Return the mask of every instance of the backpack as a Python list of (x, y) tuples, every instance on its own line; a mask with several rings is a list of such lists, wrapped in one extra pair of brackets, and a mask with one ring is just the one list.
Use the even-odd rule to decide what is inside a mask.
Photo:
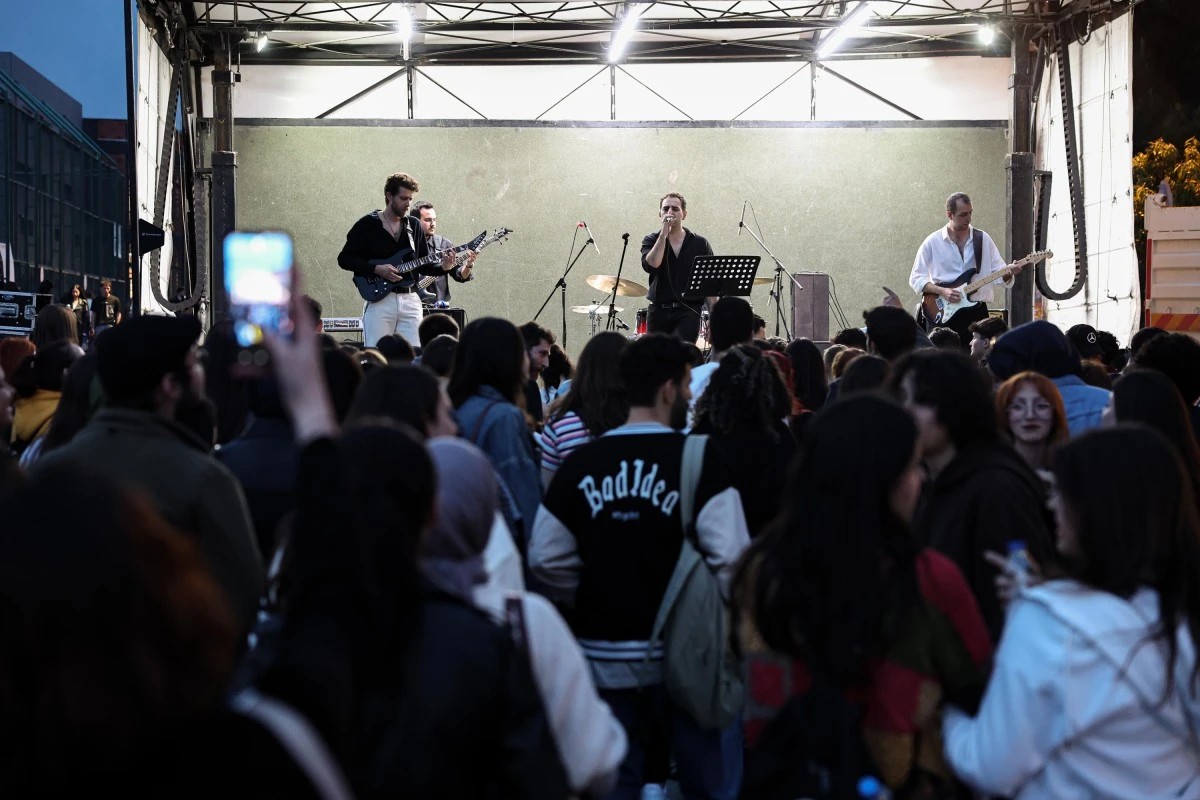
[(727, 727), (742, 710), (744, 698), (744, 680), (741, 661), (731, 647), (729, 611), (717, 579), (694, 544), (694, 502), (707, 442), (707, 436), (688, 436), (684, 444), (680, 483), (680, 510), (684, 533), (680, 555), (657, 613), (646, 658), (660, 637), (664, 644), (664, 677), (668, 694), (702, 729), (711, 730)]
[(864, 709), (850, 704), (839, 686), (825, 674), (814, 669), (812, 686), (806, 693), (792, 697), (764, 728), (756, 745), (746, 756), (740, 800), (793, 800), (798, 797), (816, 800), (858, 800), (861, 796), (859, 786), (862, 780), (878, 774), (860, 733)]

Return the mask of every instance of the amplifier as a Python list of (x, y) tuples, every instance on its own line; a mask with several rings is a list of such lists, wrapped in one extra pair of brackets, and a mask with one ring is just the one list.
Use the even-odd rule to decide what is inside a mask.
[(16, 292), (0, 292), (0, 334), (28, 335), (33, 330), (37, 313), (37, 304), (38, 296), (32, 293)]
[(791, 282), (791, 293), (793, 308), (793, 338), (808, 338), (816, 342), (829, 340), (829, 298), (830, 280), (828, 274), (819, 272), (801, 272), (793, 274)]
[(455, 307), (445, 308), (440, 308), (425, 306), (423, 309), (423, 317), (436, 313), (441, 313), (450, 316), (455, 320), (459, 327), (460, 331), (466, 327), (467, 321), (467, 316), (464, 309)]

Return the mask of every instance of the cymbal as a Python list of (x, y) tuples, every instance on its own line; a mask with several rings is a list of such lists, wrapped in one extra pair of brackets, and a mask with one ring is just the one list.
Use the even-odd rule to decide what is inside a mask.
[(752, 285), (758, 286), (761, 285), (767, 285), (773, 283), (774, 279), (774, 275), (770, 276), (759, 276), (754, 278)]
[(614, 276), (604, 275), (592, 275), (587, 277), (586, 282), (592, 287), (603, 292), (612, 292), (614, 285), (618, 286), (616, 294), (620, 296), (638, 297), (645, 296), (648, 292), (647, 288), (633, 281), (623, 278), (619, 280)]
[[(601, 304), (594, 304), (592, 305), (582, 305), (570, 307), (570, 311), (581, 314), (604, 313), (608, 313), (608, 306)], [(620, 307), (614, 307), (614, 313), (621, 313), (624, 309)]]

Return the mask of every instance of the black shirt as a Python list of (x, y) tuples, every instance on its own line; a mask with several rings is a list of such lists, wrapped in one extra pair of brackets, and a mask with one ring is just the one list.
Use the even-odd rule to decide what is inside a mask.
[(650, 276), (648, 299), (651, 303), (668, 303), (686, 301), (693, 303), (704, 301), (703, 297), (682, 296), (693, 273), (693, 261), (696, 256), (713, 255), (712, 247), (705, 238), (684, 228), (685, 235), (677, 257), (669, 241), (665, 249), (663, 262), (658, 269), (653, 268), (646, 262), (646, 256), (654, 246), (661, 232), (657, 231), (644, 237), (641, 247), (641, 264), (644, 271)]
[(96, 325), (111, 325), (116, 324), (118, 318), (121, 314), (121, 301), (114, 295), (109, 295), (109, 297), (97, 296), (92, 300), (91, 310), (96, 316)]
[[(426, 257), (429, 252), (425, 237), (419, 221), (407, 215), (402, 219), (409, 230), (406, 237), (402, 231), (399, 239), (394, 239), (385, 228), (381, 220), (379, 211), (373, 211), (356, 221), (347, 234), (345, 244), (338, 257), (338, 266), (357, 275), (368, 277), (376, 274), (370, 260), (387, 259), (402, 250), (411, 248), (415, 250), (414, 258)], [(439, 275), (443, 273), (439, 262), (425, 266), (414, 272), (430, 275)]]

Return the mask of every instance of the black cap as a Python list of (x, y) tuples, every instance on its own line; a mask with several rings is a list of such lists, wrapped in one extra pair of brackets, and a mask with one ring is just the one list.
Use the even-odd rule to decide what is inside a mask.
[(1099, 343), (1098, 333), (1095, 328), (1086, 324), (1077, 324), (1067, 330), (1066, 335), (1084, 360), (1098, 358), (1104, 353)]
[(127, 319), (121, 324), (107, 330), (97, 338), (96, 347), (98, 377), (106, 395), (116, 398), (130, 397), (154, 390), (165, 376), (179, 367), (201, 335), (201, 325), (196, 317), (139, 316)]

